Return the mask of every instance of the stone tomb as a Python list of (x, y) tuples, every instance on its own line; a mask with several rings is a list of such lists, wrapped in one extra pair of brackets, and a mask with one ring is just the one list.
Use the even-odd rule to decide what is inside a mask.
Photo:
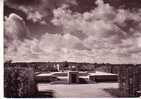
[(75, 71), (68, 71), (68, 83), (71, 83), (69, 84), (74, 83), (79, 83), (79, 72)]

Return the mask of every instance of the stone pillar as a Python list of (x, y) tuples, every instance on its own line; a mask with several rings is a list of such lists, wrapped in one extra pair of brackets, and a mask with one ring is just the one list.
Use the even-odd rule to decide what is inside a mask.
[(55, 65), (57, 66), (57, 70), (59, 73), (60, 69), (60, 64)]
[(74, 83), (79, 83), (79, 73), (76, 71), (69, 71), (68, 74), (68, 83), (71, 83), (69, 84)]

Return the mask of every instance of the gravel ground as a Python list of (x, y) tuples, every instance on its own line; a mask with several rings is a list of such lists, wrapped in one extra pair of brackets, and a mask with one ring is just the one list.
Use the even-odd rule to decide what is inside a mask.
[(87, 84), (54, 84), (40, 83), (38, 85), (38, 90), (41, 91), (53, 90), (54, 92), (55, 97), (60, 98), (68, 98), (72, 97), (81, 98), (95, 98), (100, 97), (98, 98), (102, 97), (100, 98), (105, 97), (112, 97), (110, 98), (116, 97), (112, 95), (108, 92), (103, 89), (117, 89), (118, 87), (118, 83), (107, 82), (106, 84), (105, 82), (103, 83)]

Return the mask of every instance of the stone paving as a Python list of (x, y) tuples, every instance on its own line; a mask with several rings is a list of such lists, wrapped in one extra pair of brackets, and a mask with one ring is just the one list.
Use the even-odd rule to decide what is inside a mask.
[(116, 97), (111, 95), (111, 94), (104, 90), (104, 89), (108, 89), (112, 88), (117, 89), (118, 87), (118, 83), (108, 82), (100, 82), (102, 83), (86, 84), (55, 84), (43, 83), (39, 83), (37, 86), (39, 91), (40, 91), (44, 92), (48, 90), (52, 90), (56, 93), (54, 93), (55, 97), (60, 98), (69, 98), (73, 97), (80, 98), (95, 98), (99, 97), (97, 98), (107, 97), (111, 98)]

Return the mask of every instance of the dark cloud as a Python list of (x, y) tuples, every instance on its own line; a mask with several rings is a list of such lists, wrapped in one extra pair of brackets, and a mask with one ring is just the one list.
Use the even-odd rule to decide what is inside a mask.
[(46, 24), (42, 24), (39, 22), (34, 23), (32, 20), (28, 20), (26, 19), (27, 15), (22, 11), (18, 9), (10, 8), (9, 6), (5, 5), (4, 8), (4, 16), (6, 17), (7, 15), (7, 17), (12, 13), (18, 14), (17, 15), (22, 17), (24, 21), (30, 32), (29, 35), (30, 33), (31, 37), (34, 37), (39, 38), (40, 37), (47, 32), (49, 33), (53, 33), (54, 34), (59, 32), (60, 34), (61, 32), (61, 28), (53, 25), (53, 24), (49, 22)]
[(41, 0), (5, 0), (5, 4), (6, 3), (17, 5), (27, 5), (25, 6), (29, 5), (40, 4)]
[(43, 24), (47, 24), (45, 23), (47, 22), (53, 17), (52, 10), (57, 8), (64, 4), (71, 5), (72, 5), (76, 4), (75, 0), (70, 0), (72, 1), (68, 0), (5, 0), (5, 5), (10, 6), (8, 7), (20, 10), (26, 14), (27, 18), (27, 20), (32, 20), (34, 22), (39, 22)]
[(45, 24), (36, 23), (36, 24), (30, 21), (26, 21), (26, 23), (30, 31), (30, 35), (34, 38), (39, 38), (47, 32), (51, 34), (57, 34), (55, 33), (61, 34), (62, 32), (62, 28), (58, 26), (55, 26), (52, 24), (51, 23)]
[(22, 18), (26, 19), (26, 15), (23, 11), (16, 9), (10, 7), (6, 5), (4, 5), (4, 16), (8, 16), (12, 13), (16, 13), (18, 15), (22, 16)]
[(77, 5), (71, 6), (70, 5), (70, 9), (76, 12), (80, 12), (81, 13), (92, 10), (93, 9), (98, 6), (95, 4), (95, 1), (97, 0), (75, 0), (77, 1)]
[[(96, 0), (5, 0), (5, 5), (9, 6), (11, 8), (22, 11), (23, 12), (27, 15), (27, 19), (29, 20), (33, 20), (34, 22), (38, 22), (45, 23), (47, 21), (51, 21), (49, 20), (53, 18), (52, 10), (57, 8), (65, 4), (69, 5), (70, 9), (73, 11), (82, 13), (88, 11), (89, 11), (97, 7)], [(134, 9), (136, 9), (141, 8), (141, 1), (139, 0), (104, 0), (104, 3), (108, 3), (109, 4), (115, 8)]]
[(141, 0), (104, 0), (105, 3), (109, 3), (110, 5), (115, 7), (118, 8), (132, 9), (136, 9), (141, 8)]
[[(126, 9), (135, 10), (141, 8), (141, 0), (103, 0), (105, 4), (106, 3), (110, 4), (110, 6), (113, 6), (115, 8), (122, 8)], [(77, 0), (78, 5), (71, 6), (71, 10), (82, 13), (88, 11), (89, 11), (97, 7), (96, 2), (98, 0)]]

